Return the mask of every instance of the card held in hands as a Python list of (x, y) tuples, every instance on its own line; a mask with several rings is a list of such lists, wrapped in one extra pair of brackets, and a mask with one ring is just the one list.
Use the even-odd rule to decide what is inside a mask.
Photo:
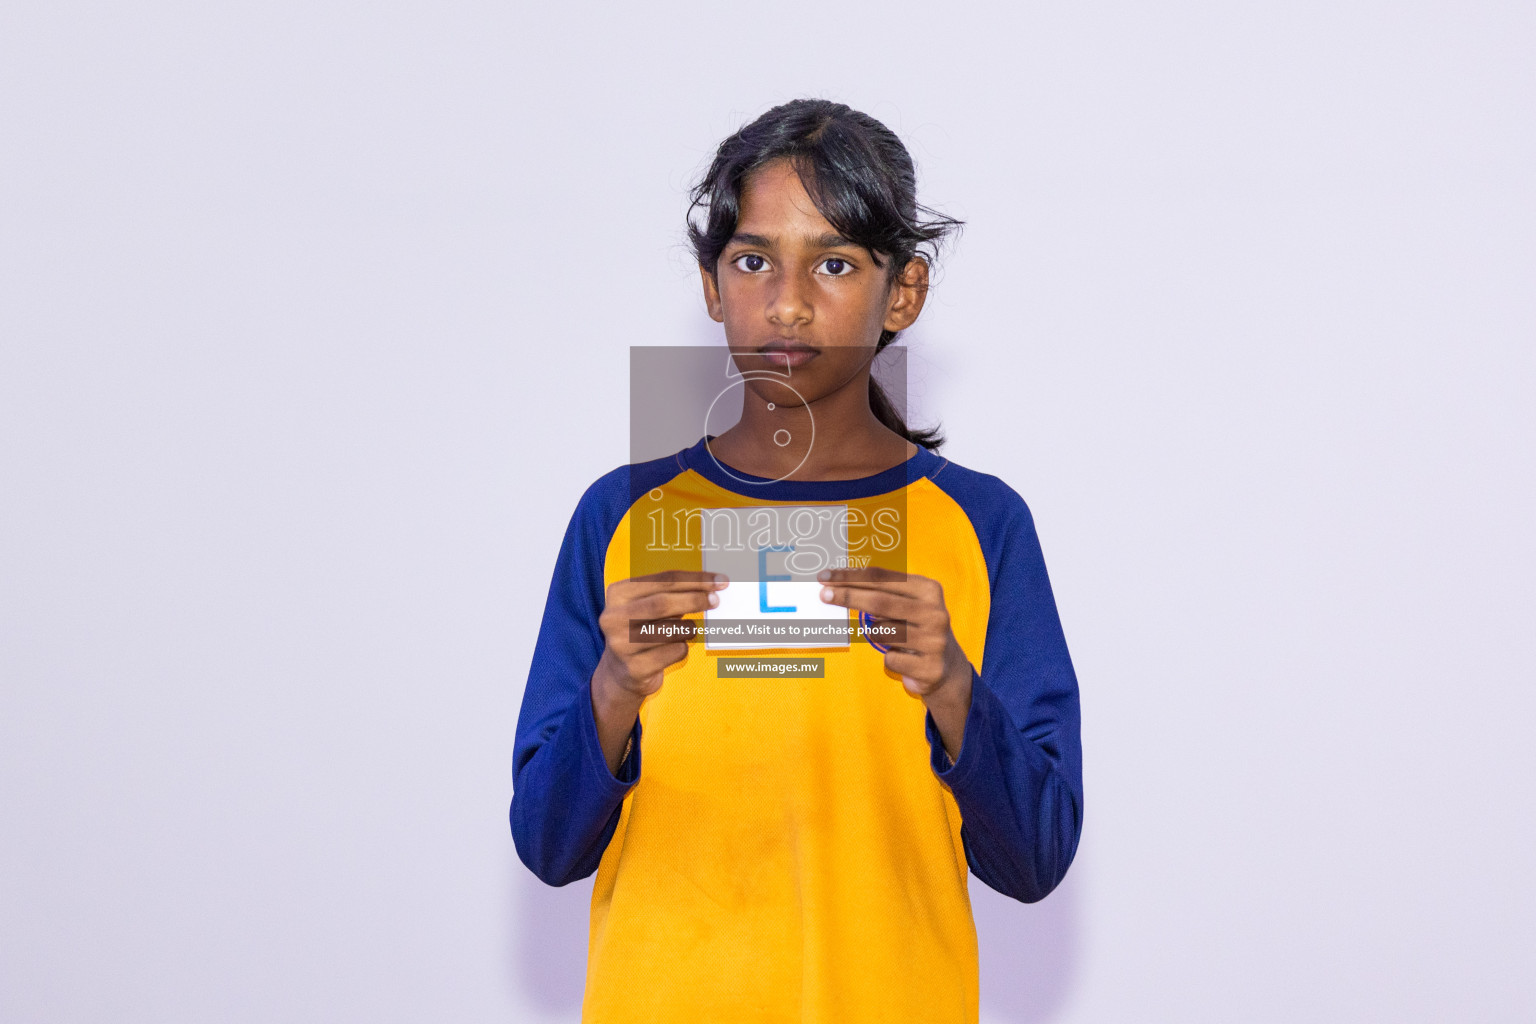
[(731, 581), (719, 594), (719, 605), (704, 612), (705, 649), (789, 649), (848, 646), (850, 637), (849, 610), (822, 602), (819, 571), (848, 566), (848, 507), (844, 505), (778, 505), (699, 509), (702, 570), (724, 574)]

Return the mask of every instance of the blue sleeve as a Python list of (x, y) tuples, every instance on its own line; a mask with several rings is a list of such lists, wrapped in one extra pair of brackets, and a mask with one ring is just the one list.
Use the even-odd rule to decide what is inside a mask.
[(632, 488), (649, 483), (650, 472), (631, 478), (631, 467), (622, 467), (595, 482), (582, 497), (568, 527), (558, 555), (516, 728), (510, 822), (516, 848), (522, 861), (545, 883), (559, 886), (593, 874), (615, 829), (623, 799), (640, 777), (640, 729), (638, 721), (631, 735), (630, 750), (616, 775), (609, 770), (598, 740), (589, 684), (605, 645), (598, 620), (604, 606), (604, 563), (609, 542), (629, 503)]
[(952, 793), (961, 812), (963, 845), (972, 871), (991, 888), (1025, 902), (1041, 900), (1062, 880), (1074, 856), (1083, 824), (1083, 791), (1078, 688), (1031, 514), (1022, 499), (1002, 482), (949, 464), (936, 481), (967, 510), (986, 556), (991, 584), (991, 604), (981, 672), (973, 675), (972, 697), (959, 757), (951, 764), (931, 715), (926, 720), (933, 770)]

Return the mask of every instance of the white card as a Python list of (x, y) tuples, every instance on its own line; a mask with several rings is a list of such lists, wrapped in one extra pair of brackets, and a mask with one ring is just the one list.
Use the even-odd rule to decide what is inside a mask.
[(846, 505), (781, 505), (701, 509), (700, 537), (702, 570), (725, 574), (731, 583), (719, 593), (719, 606), (704, 612), (706, 649), (794, 649), (812, 647), (848, 647), (848, 609), (821, 601), (822, 584), (816, 577), (821, 570), (848, 565), (848, 510)]

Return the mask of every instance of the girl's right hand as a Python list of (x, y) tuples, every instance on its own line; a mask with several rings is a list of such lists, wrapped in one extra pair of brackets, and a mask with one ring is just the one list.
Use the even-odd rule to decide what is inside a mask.
[(725, 577), (714, 573), (693, 571), (672, 571), (618, 581), (607, 588), (599, 624), (605, 639), (605, 648), (594, 676), (594, 702), (616, 698), (637, 704), (661, 688), (666, 668), (687, 658), (689, 643), (663, 635), (656, 639), (643, 639), (632, 626), (652, 622), (661, 630), (689, 629), (682, 616), (718, 606), (717, 591), (728, 585)]

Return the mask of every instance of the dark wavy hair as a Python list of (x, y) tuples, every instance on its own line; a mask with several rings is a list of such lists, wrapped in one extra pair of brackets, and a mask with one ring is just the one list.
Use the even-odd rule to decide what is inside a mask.
[[(743, 182), (756, 170), (772, 160), (788, 158), (819, 212), (846, 239), (871, 251), (890, 283), (914, 257), (935, 265), (940, 243), (964, 223), (917, 204), (914, 163), (900, 139), (881, 122), (846, 105), (823, 99), (799, 99), (774, 107), (721, 142), (709, 168), (690, 192), (687, 235), (697, 261), (712, 276), (716, 275), (718, 258), (737, 228)], [(939, 429), (916, 430), (909, 428), (873, 375), (869, 382), (870, 406), (881, 423), (911, 442), (933, 450), (944, 442)], [(883, 329), (876, 344), (877, 355), (893, 341), (898, 333)], [(702, 226), (695, 220), (695, 210), (704, 212)]]

